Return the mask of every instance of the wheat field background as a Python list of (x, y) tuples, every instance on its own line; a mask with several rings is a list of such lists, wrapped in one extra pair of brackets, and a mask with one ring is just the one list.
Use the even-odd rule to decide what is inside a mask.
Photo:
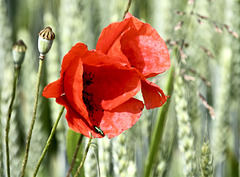
[[(129, 12), (143, 21), (152, 25), (166, 42), (169, 50), (172, 64), (171, 69), (151, 80), (156, 83), (170, 96), (166, 105), (158, 109), (144, 110), (140, 119), (133, 127), (117, 137), (110, 140), (106, 138), (93, 140), (82, 173), (78, 176), (95, 177), (99, 176), (106, 177), (179, 177), (183, 176), (220, 177), (240, 177), (240, 42), (240, 0), (171, 0), (167, 1), (159, 0), (133, 0)], [(56, 36), (51, 50), (47, 55), (44, 63), (40, 91), (49, 83), (58, 79), (60, 71), (61, 61), (63, 57), (75, 43), (80, 42), (87, 44), (89, 49), (94, 49), (102, 29), (112, 22), (121, 21), (129, 0), (44, 0), (40, 1), (32, 0), (0, 0), (0, 129), (0, 177), (6, 177), (5, 131), (6, 117), (11, 94), (13, 75), (12, 44), (20, 39), (24, 40), (27, 50), (24, 62), (21, 69), (11, 121), (11, 125), (9, 137), (11, 176), (19, 176), (23, 157), (27, 133), (29, 127), (34, 99), (34, 93), (38, 64), (37, 40), (39, 31), (48, 25), (52, 28)], [(61, 177), (66, 176), (69, 166), (79, 135), (69, 130), (64, 116), (60, 121), (50, 148), (38, 173), (38, 177)], [(47, 99), (40, 96), (39, 100), (36, 124), (33, 133), (26, 176), (31, 176), (45, 144), (53, 124), (56, 119), (61, 108), (53, 99)], [(86, 142), (81, 145), (74, 171), (80, 162)]]

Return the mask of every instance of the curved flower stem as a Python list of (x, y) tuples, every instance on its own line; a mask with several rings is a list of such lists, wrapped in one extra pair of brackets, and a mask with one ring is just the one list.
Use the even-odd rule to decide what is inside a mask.
[(93, 139), (89, 138), (89, 141), (87, 146), (85, 150), (85, 153), (81, 162), (76, 173), (74, 177), (78, 177), (78, 176), (83, 165), (87, 156), (87, 154), (89, 150), (91, 142), (91, 140)]
[(128, 3), (127, 7), (125, 11), (122, 19), (124, 20), (124, 19), (130, 8), (132, 0), (129, 0)]
[(39, 64), (37, 80), (35, 96), (35, 100), (33, 109), (33, 113), (30, 127), (28, 134), (27, 142), (26, 146), (25, 153), (22, 165), (21, 175), (19, 176), (23, 177), (25, 173), (26, 166), (28, 158), (29, 150), (30, 148), (30, 144), (32, 133), (34, 126), (36, 117), (37, 107), (39, 93), (39, 89), (41, 76), (42, 71), (43, 61), (42, 59), (39, 59)]
[[(160, 141), (161, 142), (167, 118), (167, 114), (171, 99), (171, 97), (164, 105), (161, 109), (160, 107), (157, 117), (156, 124), (153, 131), (153, 135), (151, 139), (149, 151), (145, 165), (144, 170), (144, 177), (149, 177), (152, 167), (152, 165), (156, 156), (157, 149), (159, 145)], [(174, 68), (172, 65), (171, 67), (167, 84), (167, 94), (170, 96), (173, 90), (173, 84)]]
[(42, 153), (40, 158), (39, 159), (36, 167), (34, 171), (33, 177), (35, 177), (37, 175), (38, 171), (39, 168), (42, 162), (51, 143), (51, 141), (56, 130), (57, 126), (64, 111), (64, 107), (63, 106), (59, 114), (57, 119), (54, 124), (48, 139), (44, 149)]
[(11, 97), (12, 96), (8, 110), (8, 114), (6, 115), (8, 115), (7, 119), (5, 132), (6, 132), (5, 138), (6, 152), (6, 160), (7, 172), (7, 176), (10, 177), (10, 165), (9, 148), (9, 137), (10, 123), (12, 110), (15, 97), (16, 91), (17, 80), (19, 75), (20, 69), (20, 67), (15, 67), (14, 70), (14, 75), (13, 84), (12, 93)]
[(81, 134), (80, 135), (80, 136), (75, 150), (71, 164), (71, 165), (68, 171), (67, 176), (68, 177), (70, 176), (72, 170), (75, 163), (78, 152), (82, 141), (84, 136)]

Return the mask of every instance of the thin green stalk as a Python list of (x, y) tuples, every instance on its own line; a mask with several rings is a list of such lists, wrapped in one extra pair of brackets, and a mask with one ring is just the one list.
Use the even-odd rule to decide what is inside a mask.
[(64, 107), (63, 106), (59, 114), (57, 119), (54, 124), (48, 139), (44, 149), (41, 155), (41, 157), (40, 157), (36, 167), (34, 171), (33, 177), (35, 177), (37, 174), (40, 166), (42, 162), (44, 157), (45, 157), (47, 151), (51, 143), (51, 141), (56, 130), (57, 126), (64, 111)]
[(17, 80), (19, 75), (20, 69), (20, 67), (15, 67), (14, 70), (13, 89), (12, 87), (12, 98), (10, 102), (10, 104), (8, 110), (8, 114), (5, 132), (6, 132), (5, 142), (6, 146), (6, 160), (7, 172), (7, 176), (10, 177), (10, 165), (9, 148), (9, 137), (10, 123), (12, 110), (15, 97), (17, 84)]
[(43, 60), (41, 59), (39, 59), (39, 64), (37, 80), (35, 96), (35, 100), (33, 109), (33, 113), (30, 127), (28, 134), (27, 142), (25, 152), (24, 158), (23, 160), (21, 173), (21, 177), (24, 177), (26, 166), (28, 158), (29, 151), (30, 147), (30, 143), (33, 130), (35, 122), (37, 109), (38, 98), (39, 94), (39, 89), (41, 77), (43, 62)]
[(67, 176), (68, 177), (70, 176), (72, 170), (75, 163), (78, 152), (82, 141), (84, 136), (81, 134), (80, 135), (80, 136), (75, 150), (71, 164), (71, 165), (68, 171)]
[(128, 3), (127, 7), (125, 11), (122, 19), (124, 19), (130, 8), (132, 0), (129, 0)]
[(89, 141), (87, 146), (85, 150), (85, 153), (81, 162), (76, 173), (74, 177), (78, 177), (78, 176), (83, 165), (87, 156), (87, 154), (89, 150), (91, 142), (91, 140), (93, 139), (89, 138)]
[[(161, 142), (165, 126), (166, 120), (167, 120), (167, 116), (166, 116), (168, 111), (171, 99), (170, 97), (166, 103), (165, 103), (163, 107), (159, 109), (157, 117), (159, 118), (156, 120), (156, 124), (153, 131), (153, 135), (151, 139), (149, 151), (146, 162), (145, 161), (144, 173), (144, 177), (149, 177), (155, 157), (156, 157), (156, 152), (158, 151), (159, 143)], [(167, 84), (167, 94), (170, 96), (173, 90), (173, 83), (174, 67), (172, 66), (170, 70), (169, 76)]]

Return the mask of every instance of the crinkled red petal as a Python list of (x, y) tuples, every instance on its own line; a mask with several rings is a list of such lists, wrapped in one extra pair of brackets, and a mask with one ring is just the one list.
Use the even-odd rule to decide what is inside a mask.
[(126, 14), (124, 19), (126, 19), (134, 16), (128, 12), (126, 13), (128, 14)]
[(105, 111), (101, 122), (100, 125), (101, 130), (109, 137), (107, 138), (112, 138), (120, 134), (125, 130), (126, 130), (130, 128), (137, 122), (141, 115), (142, 111), (142, 110), (144, 107), (143, 103), (136, 99), (132, 98), (126, 102), (122, 104), (110, 111)]
[(145, 77), (152, 77), (163, 72), (169, 68), (171, 64), (169, 54), (165, 43), (154, 28), (153, 28), (148, 24), (142, 22), (128, 13), (125, 18), (125, 20), (121, 22), (111, 23), (108, 27), (104, 28), (99, 38), (96, 49), (101, 51), (106, 54), (110, 56), (119, 56), (123, 63), (124, 61), (128, 66), (129, 64), (135, 67), (142, 72)]
[(99, 50), (106, 54), (107, 54), (109, 50), (115, 42), (129, 26), (128, 24), (131, 20), (130, 18), (125, 20), (121, 22), (115, 22), (110, 24), (110, 25), (103, 29), (100, 35), (96, 46), (96, 50)]
[(161, 107), (167, 100), (167, 97), (159, 86), (147, 80), (143, 80), (141, 81), (142, 87), (142, 93), (145, 105), (147, 109), (152, 109), (157, 107)]
[[(124, 54), (128, 59), (131, 64), (131, 66), (135, 67), (146, 77), (152, 77), (163, 72), (169, 68), (171, 64), (169, 55), (167, 47), (165, 43), (154, 28), (152, 28), (149, 24), (143, 23), (137, 19), (133, 17), (131, 19), (135, 20), (139, 29), (135, 30), (130, 30), (128, 31), (122, 36), (121, 41), (121, 47), (122, 51)], [(142, 26), (139, 28), (140, 24)]]
[(127, 64), (126, 63), (120, 56), (113, 56), (107, 55), (103, 53), (100, 51), (91, 51), (88, 56), (82, 59), (82, 60), (85, 65), (102, 66), (113, 65), (118, 68), (130, 68), (131, 66)]
[(47, 98), (55, 98), (60, 96), (64, 93), (63, 88), (62, 80), (60, 79), (58, 79), (58, 80), (47, 85), (43, 90), (42, 95)]
[(69, 66), (71, 63), (73, 61), (71, 60), (84, 58), (89, 55), (90, 51), (88, 50), (86, 45), (83, 43), (77, 43), (76, 45), (72, 47), (70, 51), (64, 56), (61, 67), (61, 76), (63, 75), (65, 71)]

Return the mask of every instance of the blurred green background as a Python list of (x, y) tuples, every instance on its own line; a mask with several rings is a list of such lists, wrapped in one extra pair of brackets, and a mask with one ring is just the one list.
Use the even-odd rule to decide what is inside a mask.
[[(240, 149), (239, 145), (240, 135), (240, 38), (240, 0), (171, 0), (167, 1), (159, 0), (133, 0), (129, 11), (139, 19), (152, 25), (166, 42), (171, 56), (172, 70), (151, 79), (156, 83), (169, 95), (168, 106), (152, 110), (144, 110), (140, 119), (133, 127), (114, 139), (94, 139), (84, 166), (84, 172), (80, 176), (93, 177), (99, 176), (99, 171), (102, 177), (144, 177), (144, 171), (150, 171), (146, 176), (157, 177), (205, 176), (228, 177), (240, 177), (239, 169)], [(26, 137), (31, 119), (38, 62), (37, 40), (39, 31), (47, 26), (52, 28), (56, 36), (53, 45), (44, 62), (43, 75), (41, 83), (41, 90), (46, 84), (58, 79), (60, 71), (61, 60), (74, 44), (81, 41), (86, 44), (89, 49), (94, 49), (101, 30), (111, 22), (120, 21), (128, 4), (128, 0), (7, 0), (0, 0), (0, 112), (0, 177), (6, 176), (5, 147), (4, 143), (6, 118), (12, 88), (13, 68), (11, 49), (13, 43), (20, 39), (24, 41), (28, 48), (20, 74), (15, 102), (11, 120), (10, 137), (11, 176), (19, 176), (24, 152)], [(66, 119), (62, 118), (59, 125), (50, 149), (45, 158), (38, 174), (39, 177), (65, 177), (69, 167), (68, 158), (72, 159), (72, 154), (78, 139), (78, 135), (68, 130)], [(61, 108), (53, 99), (46, 99), (40, 96), (36, 124), (34, 128), (26, 176), (31, 176), (53, 125)], [(154, 159), (148, 160), (149, 154), (153, 154)], [(79, 151), (84, 152), (84, 142)], [(161, 124), (159, 134), (156, 127)], [(78, 163), (82, 160), (78, 158)], [(153, 148), (149, 148), (155, 144)]]

